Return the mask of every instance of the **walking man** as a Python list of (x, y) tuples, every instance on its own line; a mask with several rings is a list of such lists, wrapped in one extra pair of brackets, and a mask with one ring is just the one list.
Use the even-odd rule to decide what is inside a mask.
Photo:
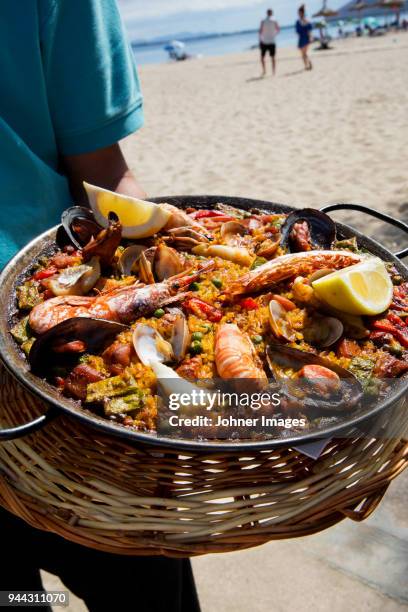
[(272, 71), (275, 75), (276, 67), (276, 61), (275, 57), (276, 53), (276, 36), (280, 33), (280, 28), (278, 22), (273, 17), (273, 10), (268, 8), (266, 18), (261, 21), (259, 32), (259, 42), (261, 58), (262, 72), (262, 76), (266, 76), (266, 69), (265, 56), (267, 52), (270, 55), (272, 64)]

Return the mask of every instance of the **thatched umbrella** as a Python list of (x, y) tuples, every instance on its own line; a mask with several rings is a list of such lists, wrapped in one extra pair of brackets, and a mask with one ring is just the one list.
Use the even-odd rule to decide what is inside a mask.
[(338, 15), (338, 11), (331, 9), (327, 7), (327, 0), (324, 0), (322, 8), (315, 14), (314, 13), (313, 17), (319, 17), (330, 18), (335, 16)]
[(361, 12), (366, 9), (368, 8), (372, 8), (373, 5), (371, 5), (367, 3), (362, 0), (358, 0), (354, 5), (349, 8), (350, 11), (354, 11), (358, 12), (358, 18), (360, 19)]
[[(336, 11), (327, 7), (327, 0), (323, 0), (323, 5), (321, 9), (317, 13), (313, 15), (313, 18), (319, 17), (324, 19), (333, 17), (338, 15), (338, 11)], [(316, 25), (319, 30), (320, 34), (320, 41), (321, 45), (320, 49), (324, 50), (329, 49), (329, 40), (325, 32), (326, 25), (325, 21), (323, 23), (319, 21)]]
[(400, 12), (403, 7), (405, 3), (405, 0), (381, 0), (375, 4), (375, 6), (386, 10), (395, 11), (397, 25), (399, 22), (400, 16)]

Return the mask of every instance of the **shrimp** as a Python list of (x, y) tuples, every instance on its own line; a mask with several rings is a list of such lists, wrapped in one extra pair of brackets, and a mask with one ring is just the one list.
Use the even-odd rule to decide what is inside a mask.
[(256, 362), (257, 358), (252, 344), (247, 335), (241, 332), (236, 324), (221, 324), (218, 328), (215, 340), (215, 361), (218, 373), (224, 379), (256, 379), (256, 387), (263, 388), (268, 382), (265, 372)]
[(160, 204), (161, 208), (171, 213), (171, 215), (165, 226), (165, 229), (168, 230), (176, 228), (183, 228), (190, 227), (204, 234), (208, 233), (205, 227), (196, 221), (187, 213), (183, 210), (179, 209), (176, 207), (167, 203), (162, 203), (164, 204)]
[(128, 324), (140, 317), (145, 316), (153, 312), (158, 308), (167, 304), (184, 299), (187, 295), (181, 291), (203, 273), (210, 270), (214, 267), (214, 260), (209, 260), (194, 271), (189, 270), (159, 283), (148, 285), (143, 285), (139, 283), (126, 287), (122, 287), (96, 296), (65, 296), (52, 298), (41, 303), (34, 307), (30, 314), (29, 320), (30, 326), (34, 333), (40, 335), (65, 320), (76, 317), (87, 317), (110, 320)]
[(245, 274), (229, 284), (227, 288), (223, 293), (224, 298), (229, 299), (239, 295), (259, 291), (274, 284), (295, 276), (309, 274), (316, 270), (324, 267), (331, 268), (335, 270), (344, 268), (361, 262), (366, 256), (358, 255), (350, 251), (328, 250), (315, 250), (284, 255), (276, 258), (268, 262)]

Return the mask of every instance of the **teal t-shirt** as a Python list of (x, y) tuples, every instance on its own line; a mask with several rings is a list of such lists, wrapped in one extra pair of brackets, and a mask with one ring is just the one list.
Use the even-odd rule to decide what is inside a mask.
[(127, 43), (115, 0), (1, 0), (0, 25), (0, 269), (13, 254), (35, 236), (58, 222), (62, 210), (72, 203), (67, 181), (59, 169), (59, 156), (85, 153), (110, 145), (138, 129), (143, 123), (142, 99), (131, 49)]

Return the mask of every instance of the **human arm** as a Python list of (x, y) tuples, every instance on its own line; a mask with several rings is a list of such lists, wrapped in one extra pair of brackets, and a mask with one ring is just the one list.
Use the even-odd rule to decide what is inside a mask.
[[(103, 187), (139, 197), (145, 195), (129, 168), (117, 142), (142, 127), (143, 121), (142, 97), (132, 51), (128, 44), (116, 4), (113, 0), (60, 0), (56, 3), (47, 0), (52, 8), (43, 23), (41, 34), (42, 53), (48, 100), (53, 121), (62, 172), (67, 176), (72, 194), (77, 203), (87, 201), (82, 184), (83, 180)], [(72, 45), (73, 32), (76, 36), (76, 44)], [(67, 62), (67, 48), (70, 54)]]
[(146, 198), (146, 194), (143, 189), (138, 183), (133, 173), (129, 168), (118, 143), (116, 143), (110, 146), (96, 150), (92, 152), (76, 155), (62, 156), (62, 169), (68, 179), (72, 196), (76, 204), (87, 204), (87, 198), (83, 186), (83, 181), (114, 191), (137, 198)]
[(261, 41), (261, 39), (263, 31), (263, 21), (261, 21), (259, 29), (259, 41)]

